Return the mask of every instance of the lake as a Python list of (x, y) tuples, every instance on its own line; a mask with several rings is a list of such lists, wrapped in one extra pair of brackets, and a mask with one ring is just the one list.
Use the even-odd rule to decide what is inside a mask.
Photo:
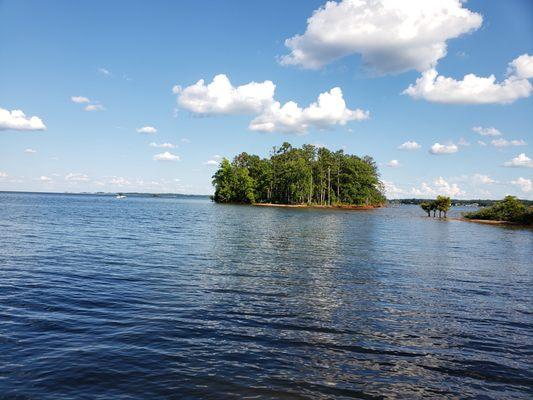
[(276, 398), (287, 399), (376, 398), (531, 398), (533, 391), (533, 329), (532, 310), (533, 234), (532, 230), (426, 218), (416, 205), (365, 211), (291, 209), (214, 204), (205, 199), (127, 197), (120, 200), (110, 196), (0, 193), (0, 399), (165, 399)]

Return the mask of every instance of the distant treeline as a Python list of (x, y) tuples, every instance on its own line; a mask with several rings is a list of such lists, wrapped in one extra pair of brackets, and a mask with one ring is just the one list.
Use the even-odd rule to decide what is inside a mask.
[[(470, 205), (476, 205), (481, 207), (485, 207), (493, 205), (498, 201), (496, 200), (487, 200), (477, 199), (466, 200), (452, 199), (451, 201), (453, 206)], [(419, 205), (426, 202), (430, 202), (430, 199), (423, 199), (414, 198), (410, 199), (397, 199), (389, 200), (389, 204), (406, 204)], [(526, 205), (533, 205), (533, 200), (519, 200)]]
[(362, 157), (346, 154), (341, 150), (334, 152), (322, 147), (307, 145), (297, 148), (286, 142), (279, 147), (274, 147), (269, 158), (263, 158), (243, 152), (236, 156), (231, 163), (227, 158), (222, 160), (218, 169), (213, 177), (213, 184), (215, 188), (214, 201), (222, 203), (266, 203), (289, 204), (330, 205), (381, 205), (386, 201), (383, 186), (380, 180), (377, 165), (371, 157)]

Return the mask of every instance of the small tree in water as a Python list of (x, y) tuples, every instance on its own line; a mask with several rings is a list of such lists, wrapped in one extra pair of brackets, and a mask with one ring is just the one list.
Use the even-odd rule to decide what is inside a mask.
[(420, 205), (420, 206), (427, 214), (429, 218), (432, 215), (430, 214), (432, 209), (431, 206), (431, 202), (422, 202)]
[(451, 198), (443, 196), (438, 196), (435, 201), (427, 202), (421, 202), (420, 206), (427, 214), (429, 218), (431, 215), (431, 211), (433, 211), (433, 217), (436, 217), (436, 212), (439, 211), (439, 218), (441, 218), (443, 212), (446, 219), (447, 213), (451, 206)]
[(437, 209), (439, 212), (439, 217), (440, 219), (443, 212), (444, 214), (444, 218), (448, 217), (447, 216), (447, 213), (449, 210), (451, 206), (451, 200), (449, 197), (443, 196), (438, 196), (435, 202), (436, 204)]

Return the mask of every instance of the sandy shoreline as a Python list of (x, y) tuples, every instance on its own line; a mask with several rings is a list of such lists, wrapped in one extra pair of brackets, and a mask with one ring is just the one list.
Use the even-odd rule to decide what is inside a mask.
[(495, 225), (502, 225), (517, 226), (528, 227), (528, 225), (518, 223), (514, 222), (504, 221), (488, 220), (478, 219), (456, 218), (450, 218), (448, 219), (459, 221), (478, 223), (482, 224)]
[(318, 205), (296, 204), (285, 204), (263, 203), (257, 203), (253, 206), (270, 207), (293, 208), (318, 209), (326, 209), (349, 210), (356, 210), (363, 211), (372, 210), (380, 207), (379, 206), (365, 205), (360, 206), (350, 205)]

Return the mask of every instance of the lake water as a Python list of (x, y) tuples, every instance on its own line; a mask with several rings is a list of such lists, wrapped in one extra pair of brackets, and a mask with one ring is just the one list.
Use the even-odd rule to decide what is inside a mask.
[(117, 199), (105, 196), (20, 194), (0, 193), (0, 399), (174, 399), (269, 398), (293, 399), (366, 398), (532, 398), (533, 323), (532, 316), (533, 231), (428, 218), (414, 205), (368, 211), (303, 210), (213, 204), (206, 200), (139, 198)]

